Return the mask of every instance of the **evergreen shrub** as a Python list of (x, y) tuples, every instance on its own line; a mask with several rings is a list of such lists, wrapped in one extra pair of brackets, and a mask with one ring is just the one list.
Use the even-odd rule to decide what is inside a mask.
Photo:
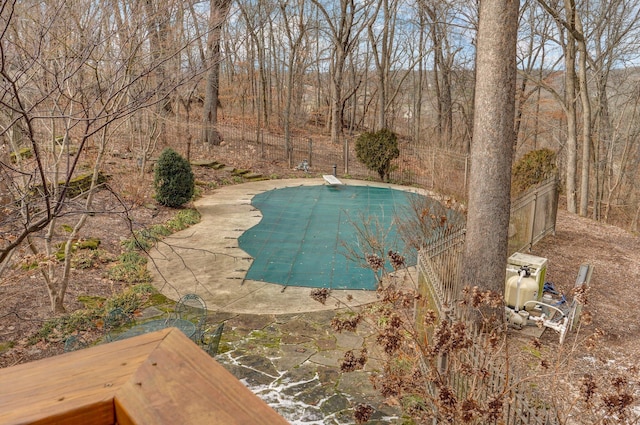
[(519, 160), (518, 160), (513, 168), (512, 179), (512, 194), (517, 195), (557, 174), (556, 153), (550, 149), (544, 148), (531, 151), (526, 154)]
[(154, 183), (156, 194), (156, 199), (160, 204), (174, 208), (179, 207), (190, 201), (194, 194), (195, 180), (189, 162), (171, 148), (165, 148), (161, 154), (156, 164), (154, 179)]
[(366, 166), (370, 170), (377, 172), (382, 181), (386, 181), (392, 169), (392, 161), (399, 157), (400, 152), (398, 146), (397, 135), (387, 128), (376, 132), (366, 132), (357, 137), (355, 149), (358, 160)]

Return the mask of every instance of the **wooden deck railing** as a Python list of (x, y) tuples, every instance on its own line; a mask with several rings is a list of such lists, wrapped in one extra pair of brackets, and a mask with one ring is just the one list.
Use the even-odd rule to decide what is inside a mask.
[(248, 389), (230, 373), (177, 329), (171, 328), (124, 340), (100, 345), (21, 365), (0, 369), (0, 424), (83, 424), (87, 425), (182, 424), (267, 425), (288, 424), (288, 422)]

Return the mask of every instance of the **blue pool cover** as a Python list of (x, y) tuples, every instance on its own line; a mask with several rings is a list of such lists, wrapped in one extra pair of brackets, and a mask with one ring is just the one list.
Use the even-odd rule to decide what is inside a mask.
[(358, 246), (359, 239), (357, 228), (363, 229), (362, 221), (375, 216), (379, 228), (383, 229), (385, 249), (400, 252), (415, 264), (415, 254), (405, 253), (404, 244), (396, 231), (394, 223), (400, 208), (407, 209), (410, 204), (409, 196), (420, 196), (413, 193), (387, 188), (364, 186), (299, 186), (272, 190), (255, 196), (251, 203), (264, 215), (259, 224), (243, 233), (239, 239), (239, 246), (254, 259), (245, 279), (274, 283), (289, 286), (298, 286), (319, 288), (376, 290), (376, 279), (373, 271), (365, 267), (362, 260), (352, 259), (348, 252), (362, 251)]

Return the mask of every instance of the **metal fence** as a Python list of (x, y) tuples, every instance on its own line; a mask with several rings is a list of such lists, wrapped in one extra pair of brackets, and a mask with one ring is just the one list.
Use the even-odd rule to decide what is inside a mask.
[[(460, 279), (463, 250), (466, 233), (464, 226), (447, 229), (440, 233), (440, 237), (431, 241), (421, 249), (418, 255), (418, 276), (420, 287), (424, 287), (424, 295), (429, 295), (431, 305), (428, 307), (433, 308), (443, 316), (457, 305), (461, 298), (463, 284)], [(558, 191), (557, 178), (551, 178), (521, 195), (512, 202), (510, 226), (509, 251), (508, 256), (523, 249), (529, 249), (546, 235), (555, 231)]]
[[(558, 200), (558, 179), (553, 177), (530, 189), (512, 201), (509, 229), (509, 250), (508, 255), (530, 248), (548, 234), (555, 232)], [(448, 229), (442, 233), (441, 237), (425, 246), (419, 254), (419, 275), (431, 283), (433, 295), (440, 310), (451, 308), (458, 301), (462, 288), (459, 281), (460, 271), (460, 265), (466, 232), (463, 227)]]
[(417, 264), (419, 288), (423, 291), (423, 299), (428, 300), (429, 304), (424, 307), (438, 312), (440, 317), (446, 317), (454, 308), (459, 299), (462, 291), (460, 275), (466, 230), (464, 227), (450, 229), (443, 233), (441, 238), (434, 241), (419, 251)]
[[(502, 417), (496, 423), (511, 425), (553, 425), (557, 423), (557, 416), (551, 404), (547, 403), (535, 390), (514, 368), (509, 366), (508, 353), (497, 353), (489, 348), (482, 334), (472, 331), (472, 346), (463, 353), (457, 354), (464, 358), (456, 359), (466, 364), (469, 370), (483, 371), (472, 375), (460, 373), (458, 368), (451, 368), (442, 372), (447, 374), (451, 387), (455, 392), (458, 400), (464, 400), (471, 390), (478, 401), (484, 402), (500, 394), (503, 400)], [(436, 311), (442, 320), (448, 320), (452, 318), (465, 320), (465, 311), (457, 305), (461, 298), (462, 286), (460, 275), (465, 234), (464, 229), (460, 228), (448, 232), (439, 240), (432, 243), (421, 251), (418, 258), (418, 284), (422, 293), (421, 304), (417, 310), (417, 323), (422, 323), (421, 319), (428, 310)], [(469, 329), (475, 329), (470, 323)]]
[[(293, 168), (304, 160), (308, 162), (312, 173), (331, 174), (335, 168), (338, 175), (366, 179), (378, 179), (377, 174), (369, 170), (357, 160), (355, 149), (355, 138), (346, 138), (340, 146), (324, 140), (321, 142), (305, 136), (290, 136), (288, 149), (284, 136), (270, 131), (222, 123), (217, 128), (224, 141), (223, 145), (214, 147), (212, 154), (218, 153), (232, 160), (234, 166), (249, 168), (253, 165), (261, 162), (276, 163), (284, 167)], [(465, 200), (470, 161), (468, 155), (436, 148), (419, 143), (404, 141), (399, 141), (400, 157), (394, 160), (390, 178), (394, 183), (419, 186), (454, 198), (460, 201)], [(196, 124), (191, 124), (189, 130), (191, 134), (200, 134)]]
[(555, 232), (556, 219), (558, 202), (558, 177), (552, 177), (521, 195), (512, 202), (510, 216), (509, 241), (509, 255), (522, 250), (529, 249), (546, 235)]
[[(556, 413), (525, 380), (518, 380), (522, 375), (508, 365), (506, 358), (508, 354), (501, 356), (487, 350), (488, 345), (481, 333), (473, 333), (473, 346), (465, 352), (464, 362), (470, 366), (471, 370), (484, 371), (481, 378), (458, 373), (453, 370), (449, 371), (449, 379), (459, 399), (464, 399), (469, 389), (473, 387), (475, 395), (485, 401), (494, 394), (502, 392), (504, 401), (502, 423), (509, 425), (552, 425), (557, 423)], [(464, 285), (461, 276), (464, 243), (466, 234), (464, 227), (450, 228), (441, 234), (440, 238), (432, 241), (419, 252), (417, 266), (418, 286), (422, 296), (420, 304), (417, 309), (417, 323), (422, 323), (427, 311), (436, 311), (441, 320), (455, 319), (466, 320), (466, 310), (459, 306)], [(553, 178), (523, 194), (512, 202), (509, 247), (523, 249), (531, 247), (545, 235), (555, 230), (555, 223), (557, 203), (557, 179)], [(468, 328), (473, 328), (472, 322)]]

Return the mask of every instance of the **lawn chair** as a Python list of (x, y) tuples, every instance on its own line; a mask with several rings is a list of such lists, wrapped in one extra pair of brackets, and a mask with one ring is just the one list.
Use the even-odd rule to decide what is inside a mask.
[(204, 332), (201, 339), (201, 346), (211, 357), (215, 357), (217, 355), (221, 338), (223, 331), (224, 325), (224, 321), (221, 324), (217, 326), (213, 333)]
[(305, 173), (309, 173), (309, 166), (310, 168), (308, 161), (305, 159), (294, 169), (304, 171)]
[(85, 348), (88, 346), (88, 342), (80, 335), (70, 335), (65, 341), (64, 347), (64, 351), (67, 352), (75, 351), (79, 349)]
[[(196, 331), (193, 337), (194, 342), (200, 341), (202, 337), (207, 315), (207, 310), (205, 301), (198, 294), (186, 294), (180, 299), (176, 305), (174, 315), (174, 319), (179, 319), (192, 321), (196, 326)], [(168, 323), (170, 324), (172, 319), (170, 318)]]
[(104, 337), (105, 341), (110, 342), (115, 339), (115, 333), (116, 333), (123, 328), (128, 328), (132, 326), (135, 322), (132, 316), (124, 312), (122, 308), (117, 307), (109, 311), (107, 315), (104, 319), (103, 331), (105, 336)]

